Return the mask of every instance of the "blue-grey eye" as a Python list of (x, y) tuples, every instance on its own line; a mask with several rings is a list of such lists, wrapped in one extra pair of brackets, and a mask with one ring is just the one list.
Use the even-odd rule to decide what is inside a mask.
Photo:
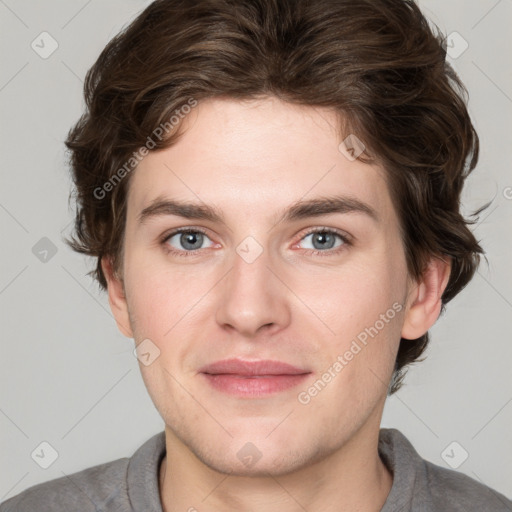
[[(327, 230), (318, 231), (307, 234), (302, 240), (306, 240), (310, 236), (312, 240), (312, 247), (303, 247), (307, 249), (322, 250), (322, 249), (329, 250), (341, 246), (344, 242), (343, 238), (335, 232)], [(337, 237), (340, 241), (339, 245), (335, 245)]]
[[(178, 250), (194, 251), (195, 250), (202, 249), (205, 239), (209, 239), (205, 234), (199, 231), (195, 230), (183, 230), (177, 231), (169, 236), (166, 241), (168, 243), (174, 248)], [(177, 246), (172, 243), (173, 239), (177, 239)]]

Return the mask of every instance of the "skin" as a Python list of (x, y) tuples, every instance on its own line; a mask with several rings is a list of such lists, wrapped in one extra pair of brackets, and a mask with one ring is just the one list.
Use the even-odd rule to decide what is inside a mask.
[[(130, 179), (122, 272), (118, 275), (105, 257), (102, 263), (108, 282), (109, 301), (119, 329), (138, 344), (148, 338), (161, 352), (151, 365), (139, 365), (149, 393), (165, 424), (167, 454), (160, 468), (160, 493), (164, 511), (234, 511), (330, 511), (339, 510), (380, 511), (392, 486), (392, 475), (379, 458), (377, 446), (381, 418), (400, 338), (415, 339), (425, 333), (439, 317), (442, 293), (449, 279), (450, 263), (434, 258), (420, 281), (409, 278), (397, 218), (381, 167), (346, 158), (339, 150), (336, 114), (329, 109), (292, 105), (273, 98), (245, 101), (217, 98), (200, 102), (183, 121), (184, 134), (173, 147), (145, 156)], [(233, 356), (247, 360), (270, 359), (287, 362), (312, 372), (301, 386), (254, 400), (227, 395), (210, 387), (199, 373), (201, 366)], [(288, 222), (275, 222), (281, 212), (297, 201), (333, 195), (348, 195), (370, 205), (378, 214), (378, 222), (361, 212), (335, 213)], [(404, 306), (307, 405), (297, 401), (298, 392), (308, 389), (347, 350), (358, 334), (373, 325), (395, 303)], [(138, 224), (138, 216), (156, 197), (161, 196), (216, 206), (222, 213), (222, 222), (186, 219), (172, 215), (158, 215)], [(196, 254), (186, 257), (170, 254), (165, 247), (186, 253), (179, 234), (163, 243), (162, 236), (179, 227), (201, 227), (208, 233)], [(344, 246), (340, 239), (326, 248), (313, 245), (315, 236), (307, 233), (310, 228), (336, 229), (351, 236), (352, 243)], [(264, 251), (249, 264), (235, 249), (250, 235)], [(236, 454), (249, 442), (256, 446), (262, 457), (249, 467)]]

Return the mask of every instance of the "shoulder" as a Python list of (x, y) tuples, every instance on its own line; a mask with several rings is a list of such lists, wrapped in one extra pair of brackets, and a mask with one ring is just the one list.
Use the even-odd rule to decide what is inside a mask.
[(161, 512), (158, 483), (158, 467), (165, 453), (165, 433), (160, 431), (140, 446), (130, 458), (123, 458), (91, 467), (75, 473), (33, 486), (0, 504), (0, 512), (128, 512), (134, 509), (146, 512)]
[(448, 512), (512, 512), (512, 501), (502, 494), (463, 473), (437, 465), (421, 457), (410, 442), (398, 429), (381, 429), (379, 440), (379, 451), (389, 469), (393, 472), (393, 484), (384, 511), (393, 510), (419, 510), (427, 512), (442, 510)]
[(465, 474), (439, 466), (423, 459), (426, 478), (426, 484), (434, 507), (448, 511), (480, 512), (484, 510), (491, 512), (512, 512), (512, 501), (502, 494)]
[(158, 488), (158, 467), (165, 453), (165, 432), (160, 432), (149, 439), (129, 458), (124, 458), (91, 467), (32, 487), (0, 504), (0, 512), (70, 512), (76, 510), (83, 512), (128, 512), (134, 509), (146, 512), (161, 512)]
[(124, 492), (126, 496), (126, 474), (129, 458), (118, 459), (118, 460), (102, 464), (68, 475), (33, 486), (0, 504), (0, 512), (53, 512), (77, 510), (84, 512), (96, 512), (102, 510), (116, 510), (115, 502), (121, 500)]

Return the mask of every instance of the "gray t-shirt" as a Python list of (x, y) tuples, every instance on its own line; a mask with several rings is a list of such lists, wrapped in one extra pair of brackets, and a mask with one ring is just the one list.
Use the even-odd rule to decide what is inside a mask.
[[(165, 454), (165, 435), (163, 431), (144, 443), (131, 458), (125, 458), (92, 467), (73, 474), (34, 486), (0, 504), (0, 512), (162, 512), (160, 500), (158, 475), (160, 463)], [(393, 485), (381, 512), (434, 512), (512, 512), (512, 502), (505, 496), (461, 473), (438, 466), (421, 458), (406, 437), (398, 430), (381, 428), (379, 438), (379, 452), (383, 461), (393, 474)]]

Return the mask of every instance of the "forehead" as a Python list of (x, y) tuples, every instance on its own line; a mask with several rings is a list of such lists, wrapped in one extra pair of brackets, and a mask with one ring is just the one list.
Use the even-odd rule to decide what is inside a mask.
[(265, 214), (269, 219), (274, 213), (297, 201), (335, 195), (347, 195), (369, 204), (384, 217), (391, 206), (383, 169), (377, 165), (350, 159), (338, 148), (344, 137), (340, 135), (339, 116), (331, 109), (289, 104), (275, 98), (245, 101), (215, 98), (199, 102), (182, 121), (183, 134), (174, 145), (161, 151), (151, 152), (140, 162), (131, 179), (128, 203), (128, 216), (134, 217), (158, 197), (164, 196), (214, 205), (227, 215), (248, 216)]

